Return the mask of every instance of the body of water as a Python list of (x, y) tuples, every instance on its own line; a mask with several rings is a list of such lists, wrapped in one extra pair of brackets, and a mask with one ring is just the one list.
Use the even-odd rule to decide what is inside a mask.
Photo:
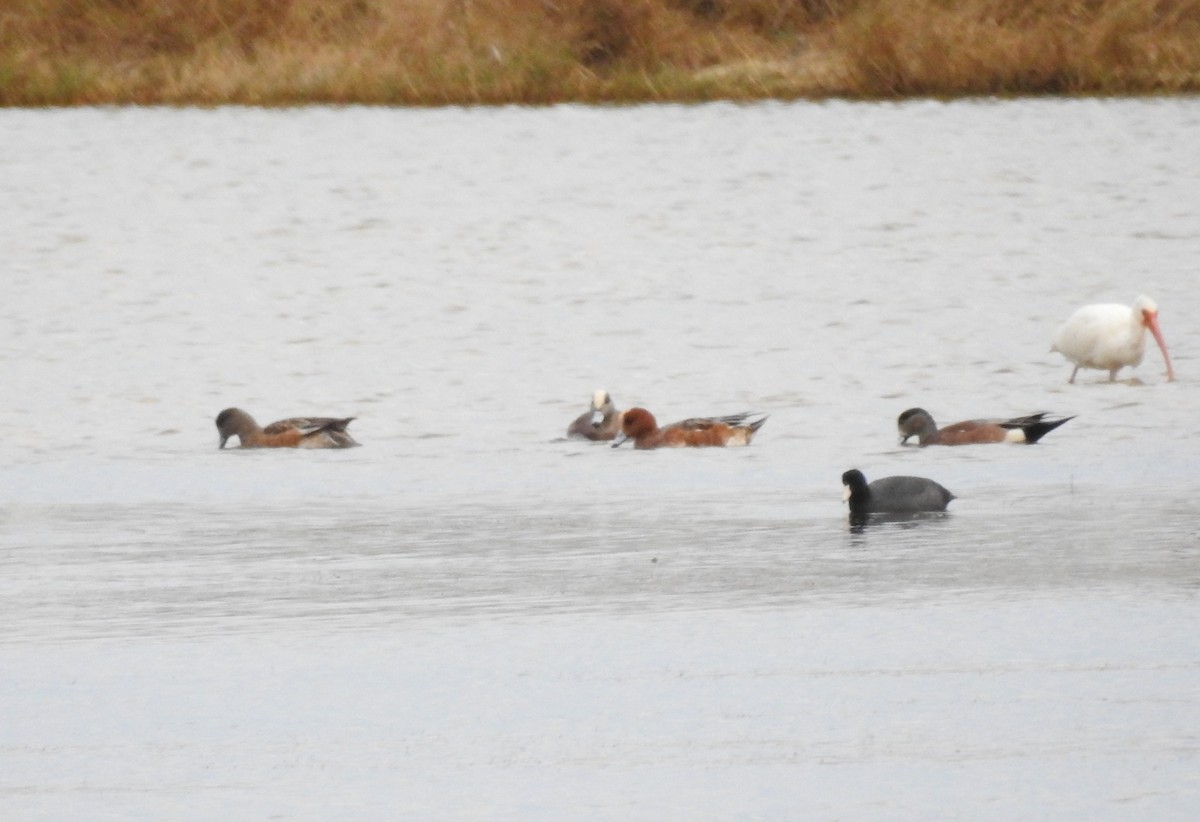
[[(1166, 99), (539, 109), (98, 109), (1, 112), (0, 386), (0, 812), (5, 818), (560, 819), (1191, 819), (1200, 803), (1200, 378), (1200, 159), (1193, 149), (1200, 101)], [(1131, 301), (1154, 296), (1179, 379), (1169, 384), (1156, 348), (1118, 384), (1090, 371), (1069, 386), (1070, 364), (1048, 350), (1056, 327), (1082, 303)], [(668, 420), (754, 409), (772, 415), (750, 448), (646, 451), (562, 439), (597, 387)], [(1034, 447), (900, 448), (895, 417), (918, 405), (942, 422), (1045, 411), (1078, 416)], [(362, 447), (343, 451), (218, 451), (214, 416), (231, 405), (266, 421), (303, 414), (349, 416)], [(872, 478), (901, 473), (933, 477), (958, 495), (944, 517), (850, 528), (839, 476), (855, 466)]]

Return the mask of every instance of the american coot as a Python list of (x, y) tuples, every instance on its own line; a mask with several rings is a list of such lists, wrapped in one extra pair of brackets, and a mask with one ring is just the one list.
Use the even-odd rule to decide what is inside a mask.
[(1151, 331), (1164, 357), (1169, 382), (1175, 379), (1168, 352), (1158, 322), (1158, 308), (1153, 300), (1143, 295), (1138, 297), (1131, 307), (1118, 304), (1097, 304), (1084, 306), (1075, 311), (1055, 334), (1051, 350), (1061, 353), (1076, 366), (1068, 382), (1073, 383), (1080, 368), (1108, 370), (1111, 382), (1122, 367), (1140, 365), (1144, 354), (1146, 328)]
[(934, 445), (958, 445), (1007, 442), (1033, 444), (1046, 434), (1067, 422), (1074, 417), (1047, 419), (1048, 413), (1041, 413), (1005, 420), (975, 420), (959, 422), (939, 429), (930, 414), (922, 408), (910, 408), (899, 416), (897, 423), (903, 445), (910, 437), (917, 436), (921, 446)]
[(944, 511), (954, 495), (938, 483), (926, 478), (907, 476), (895, 476), (882, 478), (868, 484), (861, 470), (853, 469), (842, 474), (842, 480), (845, 487), (844, 499), (848, 501), (852, 518), (878, 513), (895, 513), (899, 514)]
[(218, 415), (216, 422), (220, 437), (219, 448), (224, 448), (228, 439), (236, 434), (241, 448), (283, 447), (306, 448), (344, 448), (360, 445), (345, 429), (355, 417), (345, 418), (308, 417), (284, 419), (261, 428), (251, 415), (239, 408), (227, 408)]
[(653, 415), (645, 408), (634, 408), (622, 413), (622, 430), (624, 436), (612, 445), (616, 448), (632, 438), (637, 449), (668, 447), (740, 446), (749, 444), (756, 431), (765, 423), (767, 416), (745, 413), (721, 417), (693, 418), (659, 428)]

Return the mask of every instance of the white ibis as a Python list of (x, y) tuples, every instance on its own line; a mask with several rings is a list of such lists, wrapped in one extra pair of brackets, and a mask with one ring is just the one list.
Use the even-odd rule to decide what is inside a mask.
[(1167, 348), (1159, 327), (1157, 304), (1145, 295), (1138, 297), (1132, 306), (1113, 304), (1097, 304), (1084, 306), (1075, 311), (1056, 333), (1051, 350), (1062, 354), (1076, 366), (1068, 382), (1073, 383), (1079, 368), (1108, 369), (1110, 382), (1115, 380), (1117, 372), (1124, 366), (1136, 366), (1141, 363), (1145, 349), (1145, 330), (1150, 330), (1162, 352), (1166, 366), (1168, 382), (1175, 379)]

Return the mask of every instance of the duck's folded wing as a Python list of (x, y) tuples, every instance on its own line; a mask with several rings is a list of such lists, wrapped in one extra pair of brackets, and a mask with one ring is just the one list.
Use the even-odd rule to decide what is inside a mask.
[(299, 430), (306, 434), (321, 430), (343, 430), (355, 418), (304, 417), (306, 418), (292, 418), (271, 423), (263, 429), (266, 434), (276, 434), (285, 432), (289, 430)]
[(705, 417), (699, 417), (682, 420), (665, 426), (664, 429), (670, 429), (691, 430), (695, 431), (702, 430), (708, 430), (718, 421), (717, 418)]
[(1049, 412), (1040, 412), (1029, 415), (996, 422), (1004, 428), (1011, 429), (1022, 428), (1042, 422), (1048, 416), (1050, 416)]
[(761, 416), (764, 421), (766, 416), (751, 412), (744, 412), (736, 414), (722, 416), (690, 418), (671, 424), (665, 428), (677, 428), (687, 430), (707, 430), (718, 424), (723, 424), (733, 428), (748, 426), (756, 427), (762, 423), (758, 420), (753, 423), (747, 423), (752, 418)]

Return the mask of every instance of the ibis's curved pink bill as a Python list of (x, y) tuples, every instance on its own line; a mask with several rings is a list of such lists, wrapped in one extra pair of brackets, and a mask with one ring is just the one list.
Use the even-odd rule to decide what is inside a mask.
[(1145, 330), (1150, 329), (1161, 351), (1166, 365), (1168, 381), (1173, 381), (1175, 377), (1165, 342), (1158, 323), (1158, 307), (1148, 296), (1139, 296), (1132, 306), (1113, 304), (1097, 304), (1084, 306), (1075, 311), (1057, 331), (1051, 350), (1062, 353), (1075, 367), (1068, 382), (1073, 383), (1079, 368), (1108, 370), (1110, 381), (1115, 379), (1120, 367), (1140, 365), (1145, 349)]

